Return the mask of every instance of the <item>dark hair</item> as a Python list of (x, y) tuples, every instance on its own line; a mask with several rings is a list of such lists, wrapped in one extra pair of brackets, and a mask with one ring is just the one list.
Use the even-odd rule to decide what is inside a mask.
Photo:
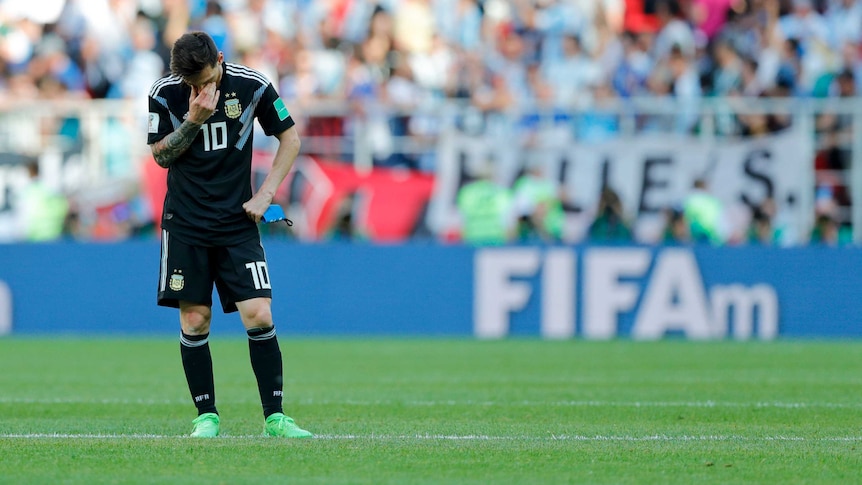
[(678, 0), (655, 0), (653, 3), (654, 7), (653, 7), (656, 14), (663, 7), (669, 15), (673, 17), (681, 17), (683, 13), (682, 8)]
[(218, 61), (218, 50), (213, 40), (207, 33), (200, 31), (193, 31), (182, 35), (174, 44), (171, 53), (170, 67), (172, 74), (185, 78), (199, 74), (204, 68), (215, 66)]
[(765, 211), (759, 207), (754, 207), (752, 210), (752, 222), (765, 222), (763, 223), (771, 222), (769, 215)]
[(844, 69), (839, 73), (837, 77), (839, 81), (844, 81), (851, 82), (855, 81), (855, 75), (852, 69)]

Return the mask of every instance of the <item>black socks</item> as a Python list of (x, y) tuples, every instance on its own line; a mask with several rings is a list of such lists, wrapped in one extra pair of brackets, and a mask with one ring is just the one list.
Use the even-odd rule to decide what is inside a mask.
[(274, 327), (247, 329), (249, 348), (249, 353), (252, 367), (257, 380), (264, 416), (267, 417), (274, 413), (282, 413), (283, 378), (282, 355), (278, 343)]
[[(272, 413), (282, 412), (283, 377), (282, 356), (278, 343), (274, 327), (248, 329), (249, 354), (252, 367), (257, 380), (264, 417), (269, 417)], [(180, 345), (182, 361), (189, 389), (199, 415), (205, 413), (216, 413), (212, 359), (208, 342), (209, 334), (199, 335), (188, 335), (181, 332)]]
[(183, 366), (190, 392), (199, 415), (206, 413), (216, 413), (212, 359), (208, 342), (209, 333), (202, 335), (187, 335), (181, 332), (180, 343), (180, 348)]

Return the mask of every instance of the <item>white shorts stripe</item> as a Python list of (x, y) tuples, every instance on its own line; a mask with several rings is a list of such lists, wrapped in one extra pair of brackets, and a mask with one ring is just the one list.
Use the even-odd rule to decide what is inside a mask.
[(164, 291), (166, 287), (167, 277), (167, 268), (168, 246), (168, 232), (164, 229), (162, 230), (161, 251), (160, 272), (160, 276), (159, 291)]

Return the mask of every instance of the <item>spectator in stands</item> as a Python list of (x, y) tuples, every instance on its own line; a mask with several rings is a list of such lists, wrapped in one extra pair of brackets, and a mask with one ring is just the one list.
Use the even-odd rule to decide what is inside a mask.
[(691, 242), (691, 237), (689, 225), (685, 218), (683, 210), (680, 208), (669, 206), (663, 210), (664, 218), (664, 229), (660, 243), (668, 245), (672, 245), (687, 244)]
[(646, 90), (647, 83), (654, 63), (648, 53), (649, 49), (649, 37), (645, 35), (640, 35), (633, 33), (624, 33), (622, 38), (623, 56), (612, 74), (612, 81), (613, 87), (620, 96), (627, 97), (643, 94)]
[(759, 97), (764, 93), (765, 89), (758, 74), (759, 66), (757, 59), (746, 57), (741, 59), (741, 74), (742, 89), (741, 94), (746, 97)]
[(698, 74), (689, 56), (685, 54), (684, 49), (680, 47), (675, 47), (671, 51), (668, 61), (668, 67), (672, 84), (672, 95), (680, 102), (679, 113), (675, 122), (675, 130), (679, 133), (689, 133), (695, 128), (698, 121), (698, 114), (702, 93)]
[(480, 67), (478, 62), (468, 62), (466, 55), (455, 50), (440, 36), (434, 36), (431, 48), (428, 52), (415, 53), (405, 58), (417, 87), (424, 91), (419, 98), (424, 101), (431, 99), (439, 99), (447, 97), (453, 97), (457, 90), (454, 85), (457, 72), (461, 63), (473, 65), (463, 67), (467, 69)]
[(499, 48), (486, 59), (487, 67), (492, 80), (491, 87), (493, 94), (490, 98), (490, 102), (485, 102), (483, 97), (478, 98), (478, 104), (482, 109), (490, 111), (502, 111), (528, 104), (531, 97), (532, 97), (527, 74), (527, 55), (525, 40), (522, 34), (509, 25), (499, 31)]
[(123, 98), (138, 101), (141, 105), (141, 115), (145, 114), (147, 107), (144, 101), (149, 90), (153, 83), (162, 76), (165, 66), (161, 57), (154, 52), (156, 41), (151, 21), (145, 17), (139, 16), (132, 25), (130, 52), (126, 57), (126, 67), (116, 83), (112, 86), (107, 95), (111, 97)]
[(759, 207), (755, 207), (752, 211), (751, 221), (750, 221), (746, 236), (746, 240), (748, 244), (769, 246), (774, 245), (777, 241), (778, 235), (772, 225), (772, 219), (768, 213)]
[(393, 142), (388, 111), (380, 99), (385, 91), (383, 83), (390, 75), (389, 55), (391, 46), (387, 43), (368, 39), (359, 49), (355, 58), (351, 62), (347, 77), (348, 99), (352, 117), (348, 120), (348, 127), (353, 127), (360, 123), (365, 127), (365, 132), (356, 134), (365, 139), (374, 159), (375, 164), (384, 164), (393, 153)]
[(691, 60), (695, 54), (695, 38), (690, 26), (683, 18), (683, 12), (679, 0), (655, 0), (655, 10), (659, 28), (653, 46), (653, 56), (657, 62), (666, 61), (674, 50), (678, 50), (681, 55)]
[[(852, 155), (850, 147), (852, 143), (854, 115), (845, 112), (837, 113), (827, 106), (816, 119), (816, 132), (823, 136), (820, 149), (826, 158), (825, 168), (831, 170), (841, 170), (849, 168)], [(857, 96), (855, 74), (850, 70), (844, 70), (836, 76), (830, 76), (824, 91), (830, 95), (839, 98), (852, 98)]]
[(689, 18), (692, 24), (695, 28), (695, 35), (710, 41), (718, 35), (727, 20), (728, 13), (731, 9), (736, 12), (742, 12), (746, 7), (746, 0), (692, 0), (690, 9)]
[(430, 0), (401, 0), (393, 15), (393, 25), (394, 45), (399, 49), (409, 54), (427, 52), (431, 49), (435, 30), (434, 15)]
[(799, 80), (800, 88), (806, 93), (811, 91), (820, 75), (829, 70), (829, 65), (836, 61), (832, 59), (834, 55), (829, 48), (829, 27), (825, 20), (814, 8), (812, 0), (793, 0), (792, 12), (780, 18), (778, 25), (778, 31), (785, 39), (795, 41), (800, 55), (800, 65)]
[(37, 45), (34, 57), (30, 61), (28, 67), (33, 78), (39, 80), (49, 77), (57, 82), (64, 92), (63, 98), (81, 98), (86, 97), (86, 85), (84, 76), (77, 64), (73, 62), (66, 51), (61, 38), (54, 34), (45, 34)]
[(29, 242), (43, 242), (57, 240), (62, 236), (66, 217), (69, 211), (69, 205), (65, 196), (49, 187), (40, 179), (39, 164), (37, 160), (32, 160), (27, 166), (29, 181), (22, 191), (16, 204), (21, 232), (22, 240)]
[(705, 179), (700, 178), (695, 181), (692, 190), (685, 200), (683, 210), (684, 216), (689, 226), (689, 230), (693, 243), (707, 243), (715, 245), (719, 245), (725, 242), (727, 235), (723, 205), (719, 199), (710, 193)]
[(604, 187), (600, 194), (595, 218), (589, 228), (588, 237), (590, 241), (606, 243), (610, 242), (617, 243), (631, 242), (632, 238), (632, 231), (629, 223), (625, 215), (621, 200), (616, 191), (609, 187)]
[(787, 126), (786, 122), (780, 117), (772, 114), (760, 113), (743, 113), (736, 116), (740, 126), (740, 135), (747, 137), (762, 137), (785, 129)]
[(564, 218), (562, 189), (556, 181), (548, 178), (545, 169), (545, 159), (534, 159), (528, 162), (525, 173), (517, 179), (513, 186), (514, 208), (518, 222), (518, 238), (522, 241), (537, 240), (547, 242), (559, 242), (562, 238)]
[(798, 229), (798, 222), (791, 213), (794, 209), (786, 207), (780, 208), (772, 197), (766, 197), (757, 208), (762, 213), (769, 219), (773, 234), (773, 243), (779, 246), (784, 247), (794, 246), (802, 243)]
[[(438, 34), (448, 43), (466, 52), (471, 52), (476, 50), (481, 46), (482, 14), (479, 3), (475, 0), (434, 1), (435, 19)], [(452, 7), (454, 3), (454, 13)]]
[(675, 116), (658, 115), (650, 117), (646, 126), (647, 130), (669, 131), (677, 133), (691, 133), (698, 122), (699, 107), (702, 93), (698, 74), (691, 61), (680, 46), (674, 46), (666, 59), (652, 73), (648, 83), (651, 92), (658, 97), (674, 97), (679, 103), (678, 111)]
[(824, 213), (817, 216), (815, 223), (810, 235), (810, 244), (820, 245), (835, 246), (839, 244), (839, 234), (838, 225), (832, 216)]
[(744, 68), (743, 63), (738, 54), (731, 43), (727, 41), (718, 41), (715, 46), (715, 52), (716, 68), (712, 74), (712, 89), (711, 94), (714, 96), (726, 96), (734, 94), (740, 94), (743, 90), (743, 74)]
[(387, 114), (389, 135), (393, 138), (394, 151), (386, 158), (379, 161), (381, 166), (408, 168), (415, 169), (419, 167), (416, 156), (409, 151), (409, 141), (412, 137), (411, 114), (419, 104), (422, 96), (420, 89), (414, 81), (412, 70), (405, 55), (398, 53), (393, 53), (391, 64), (391, 74), (382, 89), (381, 100), (390, 108)]
[(544, 77), (548, 82), (553, 92), (553, 101), (558, 107), (570, 109), (589, 105), (592, 97), (592, 87), (601, 81), (601, 69), (599, 64), (590, 56), (583, 51), (581, 41), (576, 35), (567, 35), (562, 38), (562, 56), (558, 59), (547, 59), (543, 67)]
[(859, 44), (862, 39), (862, 4), (857, 0), (829, 0), (829, 4), (824, 17), (828, 28), (830, 43), (833, 49), (839, 50), (848, 44)]
[[(542, 73), (540, 64), (536, 63), (532, 63), (527, 66), (527, 81), (532, 101), (534, 105), (532, 108), (537, 111), (542, 111), (551, 106), (555, 95), (554, 89), (547, 79)], [(562, 114), (564, 110), (558, 108), (553, 112)]]
[(224, 15), (223, 8), (220, 2), (212, 0), (208, 0), (206, 3), (205, 17), (200, 21), (200, 30), (208, 32), (215, 42), (218, 49), (225, 54), (226, 57), (230, 58), (234, 57), (233, 38), (230, 27)]
[(514, 224), (512, 195), (508, 189), (496, 183), (493, 179), (491, 161), (484, 161), (477, 171), (478, 179), (468, 182), (459, 189), (456, 200), (457, 207), (461, 221), (461, 239), (466, 243), (474, 245), (500, 245), (510, 242), (513, 238)]

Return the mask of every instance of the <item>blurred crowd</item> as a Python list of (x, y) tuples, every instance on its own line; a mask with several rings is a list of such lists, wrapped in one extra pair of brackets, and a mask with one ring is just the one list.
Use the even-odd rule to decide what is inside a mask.
[[(825, 212), (818, 213), (812, 229), (808, 235), (798, 234), (798, 229), (781, 216), (773, 199), (768, 198), (752, 209), (746, 225), (737, 228), (733, 222), (733, 209), (713, 195), (706, 180), (698, 179), (678, 205), (666, 207), (663, 212), (663, 229), (656, 239), (648, 241), (638, 240), (635, 236), (635, 221), (626, 214), (619, 194), (611, 187), (607, 186), (602, 189), (584, 240), (599, 244), (626, 244), (646, 242), (665, 245), (743, 245), (788, 247), (805, 243), (813, 245), (836, 246), (851, 243), (852, 236), (847, 227), (843, 227)], [(495, 245), (533, 243), (552, 244), (564, 242), (563, 229), (565, 197), (550, 183), (529, 172), (520, 177), (512, 189), (495, 184), (490, 178), (483, 177), (468, 183), (459, 192), (457, 204), (463, 225), (460, 239), (472, 245)]]
[[(699, 130), (698, 102), (704, 98), (783, 97), (853, 97), (862, 84), (862, 2), (851, 0), (25, 0), (0, 0), (0, 107), (15, 99), (132, 99), (145, 110), (146, 95), (153, 81), (165, 73), (173, 41), (190, 28), (210, 33), (227, 59), (262, 71), (276, 85), (309, 142), (306, 153), (350, 159), (339, 144), (325, 142), (354, 134), (357, 120), (363, 120), (376, 165), (433, 170), (433, 158), (392, 148), (393, 138), (410, 137), (418, 142), (433, 140), (439, 131), (432, 118), (410, 115), (419, 108), (434, 107), (441, 100), (459, 100), (477, 115), (461, 120), (463, 127), (489, 129), (494, 112), (523, 112), (516, 122), (528, 129), (537, 119), (528, 112), (538, 106), (555, 113), (555, 120), (570, 125), (579, 141), (607, 140), (621, 131), (619, 118), (589, 111), (594, 106), (638, 97), (675, 98), (683, 108), (671, 118), (639, 118), (637, 130), (692, 132)], [(817, 118), (819, 149), (816, 165), (824, 175), (816, 183), (827, 208), (817, 214), (837, 223), (836, 208), (850, 205), (844, 183), (836, 173), (849, 167), (848, 117), (824, 115)], [(718, 118), (716, 131), (724, 135), (758, 136), (786, 128), (791, 120), (778, 115), (744, 114)], [(614, 206), (611, 195), (596, 204), (604, 208)], [(770, 215), (762, 209), (752, 220)], [(615, 222), (596, 220), (611, 229)]]
[(567, 106), (589, 103), (600, 96), (623, 97), (642, 95), (694, 98), (702, 96), (779, 96), (838, 95), (859, 85), (859, 44), (862, 39), (862, 5), (853, 0), (44, 0), (2, 0), (0, 6), (0, 81), (4, 98), (78, 97), (101, 98), (145, 96), (151, 82), (164, 73), (173, 41), (189, 28), (209, 31), (227, 58), (259, 69), (274, 81), (286, 98), (300, 104), (324, 100), (361, 103), (370, 97), (407, 107), (433, 97), (466, 98), (485, 110), (539, 101)]

